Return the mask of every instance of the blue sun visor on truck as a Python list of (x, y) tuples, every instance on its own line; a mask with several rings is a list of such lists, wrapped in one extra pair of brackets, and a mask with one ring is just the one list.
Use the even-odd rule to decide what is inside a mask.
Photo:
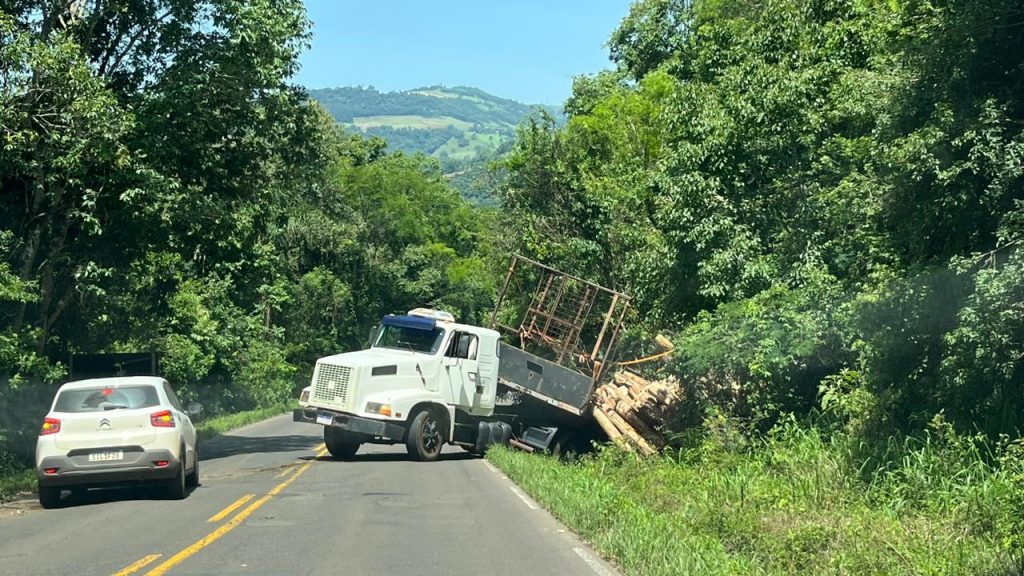
[(434, 329), (436, 321), (432, 319), (414, 316), (401, 315), (403, 316), (387, 315), (382, 320), (382, 324), (399, 327), (419, 330), (430, 331)]

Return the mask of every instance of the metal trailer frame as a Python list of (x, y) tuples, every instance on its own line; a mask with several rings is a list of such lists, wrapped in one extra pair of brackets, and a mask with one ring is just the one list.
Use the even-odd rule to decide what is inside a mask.
[[(489, 322), (490, 328), (518, 335), (519, 349), (524, 351), (529, 343), (549, 352), (552, 357), (543, 359), (567, 371), (578, 373), (590, 378), (590, 385), (586, 395), (587, 401), (613, 361), (615, 346), (631, 302), (629, 296), (516, 254), (511, 262)], [(498, 315), (514, 282), (522, 290), (516, 274), (536, 274), (539, 278), (518, 327), (498, 322)], [(513, 381), (510, 387), (577, 414), (581, 414), (586, 402), (572, 406)], [(599, 317), (594, 308), (601, 300), (608, 302), (607, 307)], [(592, 341), (585, 342), (588, 328), (596, 329), (600, 327)], [(565, 368), (567, 363), (573, 364), (576, 368)], [(508, 379), (503, 379), (503, 384), (510, 385)]]

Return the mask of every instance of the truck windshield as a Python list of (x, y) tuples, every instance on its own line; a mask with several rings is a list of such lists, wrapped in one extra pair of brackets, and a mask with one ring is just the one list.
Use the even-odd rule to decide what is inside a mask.
[(407, 350), (431, 354), (435, 354), (440, 347), (444, 333), (443, 329), (435, 328), (428, 330), (390, 325), (383, 325), (374, 346), (377, 347)]

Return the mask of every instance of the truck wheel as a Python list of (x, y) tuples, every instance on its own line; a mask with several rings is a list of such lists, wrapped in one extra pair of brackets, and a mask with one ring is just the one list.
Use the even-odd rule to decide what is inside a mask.
[(433, 461), (437, 459), (444, 443), (441, 428), (441, 422), (435, 412), (429, 409), (425, 409), (417, 414), (413, 419), (407, 433), (406, 445), (409, 455), (418, 461)]
[(560, 431), (555, 437), (550, 449), (551, 453), (563, 460), (572, 460), (577, 454), (577, 449), (578, 439), (572, 432)]
[(332, 457), (338, 460), (348, 460), (354, 457), (361, 444), (354, 436), (342, 430), (326, 426), (324, 428), (324, 438), (326, 446)]

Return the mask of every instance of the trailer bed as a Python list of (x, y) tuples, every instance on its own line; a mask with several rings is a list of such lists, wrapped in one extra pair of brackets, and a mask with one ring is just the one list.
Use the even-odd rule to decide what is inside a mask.
[(580, 373), (505, 343), (500, 343), (499, 384), (532, 397), (577, 416), (582, 415), (590, 401), (594, 388), (592, 378)]

